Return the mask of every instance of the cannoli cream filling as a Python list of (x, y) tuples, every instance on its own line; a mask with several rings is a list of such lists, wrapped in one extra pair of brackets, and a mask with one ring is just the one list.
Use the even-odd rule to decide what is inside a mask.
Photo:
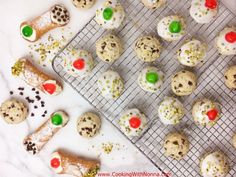
[[(21, 33), (22, 37), (30, 41), (35, 41), (36, 39), (36, 30), (30, 26), (26, 24), (27, 25), (22, 25), (20, 31), (21, 29)], [(32, 29), (32, 32), (29, 32), (33, 34), (29, 34), (25, 35), (24, 32), (24, 31), (27, 27)]]

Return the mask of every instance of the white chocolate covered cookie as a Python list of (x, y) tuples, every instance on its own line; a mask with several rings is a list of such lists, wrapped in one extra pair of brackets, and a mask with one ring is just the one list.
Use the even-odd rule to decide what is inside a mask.
[(109, 34), (109, 35), (104, 36), (96, 42), (96, 52), (99, 58), (104, 61), (107, 62), (111, 63), (118, 59), (121, 55), (123, 51), (123, 46), (121, 41), (117, 36)]
[(123, 133), (130, 137), (140, 136), (142, 133), (147, 124), (147, 119), (145, 115), (137, 109), (130, 109), (122, 113), (122, 114), (118, 122)]
[(180, 96), (184, 96), (189, 95), (196, 89), (197, 85), (197, 79), (194, 73), (186, 70), (183, 70), (177, 73), (172, 77), (171, 84), (172, 91), (177, 95)]
[(181, 39), (185, 33), (185, 29), (186, 27), (184, 19), (182, 17), (175, 15), (171, 15), (173, 16), (168, 16), (161, 19), (157, 26), (157, 31), (160, 37), (167, 41), (176, 41)]
[(229, 67), (225, 73), (224, 75), (225, 79), (225, 83), (228, 88), (232, 89), (236, 89), (236, 65)]
[(201, 62), (202, 62), (206, 54), (207, 48), (206, 44), (205, 44), (198, 40), (194, 39), (189, 41), (188, 41), (183, 45), (181, 47), (178, 51), (177, 54), (177, 58), (179, 62), (183, 65), (191, 67), (193, 67), (197, 65)]
[(164, 143), (165, 156), (175, 158), (173, 159), (180, 160), (186, 156), (189, 151), (189, 142), (187, 137), (183, 134), (175, 132), (176, 133), (171, 133), (166, 136)]
[(157, 38), (152, 36), (143, 36), (139, 38), (138, 39), (135, 44), (135, 50), (137, 57), (141, 60), (145, 62), (152, 62), (159, 58), (161, 53), (161, 48), (162, 50), (161, 44)]
[(6, 123), (11, 124), (18, 124), (25, 120), (28, 114), (28, 109), (23, 102), (20, 101), (15, 99), (9, 99), (2, 103), (1, 107), (0, 108), (0, 113), (1, 117), (5, 120)]
[(80, 9), (88, 9), (92, 7), (93, 7), (94, 3), (95, 5), (96, 0), (72, 0), (73, 5), (77, 8)]
[(101, 121), (100, 116), (99, 118), (96, 114), (89, 112), (88, 112), (79, 117), (79, 118), (77, 122), (77, 130), (79, 134), (83, 137), (88, 138), (95, 137), (93, 136), (97, 135), (100, 130), (101, 126)]
[(166, 97), (160, 104), (158, 109), (158, 113), (159, 117), (162, 122), (162, 123), (167, 124), (178, 124), (181, 120), (183, 117), (185, 113), (184, 112), (184, 108), (182, 103), (177, 99), (173, 97)]
[(162, 71), (155, 67), (149, 66), (145, 68), (141, 71), (141, 72), (138, 78), (138, 82), (141, 88), (146, 91), (151, 92), (155, 92), (160, 89), (163, 84), (164, 79), (164, 75)]
[(225, 154), (220, 151), (213, 151), (215, 152), (208, 153), (201, 159), (200, 166), (201, 173), (203, 177), (225, 177), (228, 173), (230, 169), (229, 162), (228, 163), (228, 158)]
[(119, 27), (122, 23), (125, 17), (125, 12), (122, 6), (118, 0), (106, 0), (98, 10), (97, 8), (96, 15), (95, 19), (99, 25), (106, 29), (115, 29)]
[(196, 124), (204, 126), (212, 126), (216, 124), (216, 123), (220, 118), (221, 114), (220, 105), (217, 103), (211, 100), (207, 99), (203, 99), (196, 101), (192, 109), (192, 112), (193, 118)]
[(116, 99), (121, 96), (122, 92), (123, 94), (124, 86), (123, 81), (119, 74), (117, 72), (110, 70), (108, 70), (100, 76), (97, 83), (98, 83), (98, 87), (101, 92), (102, 96), (108, 99)]
[(222, 30), (216, 40), (216, 45), (220, 54), (225, 55), (236, 55), (236, 27), (226, 27), (226, 28)]
[(192, 0), (190, 11), (190, 14), (193, 19), (198, 23), (205, 24), (205, 23), (209, 23), (216, 17), (218, 10), (218, 0)]
[(88, 51), (80, 49), (76, 50), (77, 49), (72, 49), (74, 50), (69, 51), (68, 55), (65, 56), (68, 57), (64, 59), (65, 63), (64, 64), (64, 68), (68, 74), (69, 74), (74, 77), (76, 77), (83, 78), (88, 76), (92, 71), (95, 65), (94, 60), (92, 56)]
[(142, 2), (146, 7), (150, 9), (154, 9), (158, 8), (162, 6), (166, 3), (166, 0), (142, 0)]

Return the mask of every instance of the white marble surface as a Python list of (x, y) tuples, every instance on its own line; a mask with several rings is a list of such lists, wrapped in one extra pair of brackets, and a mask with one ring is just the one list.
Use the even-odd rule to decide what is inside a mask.
[[(75, 125), (78, 116), (87, 111), (93, 109), (90, 105), (74, 91), (68, 85), (64, 84), (65, 89), (61, 95), (52, 98), (41, 94), (42, 98), (46, 103), (46, 108), (49, 113), (59, 109), (63, 109), (69, 113), (71, 119), (68, 125), (53, 138), (37, 156), (31, 156), (22, 148), (22, 141), (25, 136), (31, 132), (47, 119), (41, 116), (43, 109), (39, 108), (34, 117), (30, 117), (24, 122), (18, 125), (8, 125), (0, 118), (0, 177), (46, 177), (57, 176), (48, 168), (49, 155), (58, 148), (64, 148), (78, 154), (91, 157), (96, 157), (100, 156), (102, 164), (102, 172), (124, 171), (139, 171), (158, 172), (158, 170), (149, 162), (111, 125), (103, 119), (102, 131), (100, 135), (91, 140), (86, 140), (82, 138), (77, 134)], [(11, 76), (11, 67), (15, 61), (20, 57), (29, 55), (30, 50), (36, 59), (37, 55), (28, 47), (29, 43), (23, 40), (19, 33), (19, 26), (22, 21), (33, 17), (39, 14), (52, 5), (56, 3), (63, 3), (68, 7), (72, 15), (71, 22), (65, 33), (69, 31), (74, 34), (93, 16), (96, 8), (102, 0), (100, 0), (93, 9), (86, 11), (79, 11), (71, 4), (70, 0), (52, 0), (54, 1), (42, 0), (38, 1), (32, 0), (0, 0), (0, 17), (2, 17), (2, 22), (0, 28), (0, 92), (0, 103), (9, 98), (9, 91), (13, 90), (17, 97), (21, 98), (18, 94), (17, 88), (22, 86), (26, 88), (25, 95), (32, 96), (31, 89), (21, 81)], [(108, 142), (120, 145), (115, 145), (111, 154), (105, 154), (100, 145)], [(236, 7), (235, 0), (224, 0), (232, 7)], [(62, 32), (58, 29), (53, 32), (51, 36), (55, 37)], [(47, 70), (52, 71), (49, 62), (44, 63), (49, 66)], [(40, 41), (44, 41), (48, 38), (46, 36)], [(29, 109), (33, 110), (32, 105)]]

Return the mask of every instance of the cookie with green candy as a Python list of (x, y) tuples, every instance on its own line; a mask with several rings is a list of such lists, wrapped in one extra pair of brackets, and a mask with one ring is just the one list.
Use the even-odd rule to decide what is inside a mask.
[(26, 150), (27, 151), (33, 155), (34, 155), (40, 152), (43, 147), (50, 141), (57, 132), (67, 125), (69, 118), (66, 112), (62, 111), (57, 111), (53, 113), (48, 120), (44, 123), (31, 134), (27, 136), (24, 140), (23, 144)]
[(30, 42), (34, 42), (41, 38), (44, 34), (51, 30), (55, 29), (55, 28), (64, 26), (69, 23), (70, 19), (70, 15), (68, 10), (62, 5), (55, 5), (52, 7), (44, 13), (39, 16), (36, 17), (31, 20), (26, 21), (21, 24), (20, 27), (20, 32), (22, 37), (26, 40)]
[(181, 17), (176, 15), (173, 15), (165, 17), (164, 18), (160, 20), (157, 26), (157, 31), (160, 37), (167, 41), (176, 41), (181, 39), (185, 33), (186, 31), (186, 25), (184, 19)]

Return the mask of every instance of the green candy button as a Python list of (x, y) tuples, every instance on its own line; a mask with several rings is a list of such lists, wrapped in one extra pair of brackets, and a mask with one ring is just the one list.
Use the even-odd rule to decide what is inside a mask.
[(61, 115), (60, 114), (56, 114), (52, 116), (51, 120), (52, 124), (57, 125), (57, 126), (62, 124), (63, 120)]
[(181, 28), (181, 23), (178, 21), (174, 21), (170, 23), (172, 24), (169, 25), (169, 29), (171, 33), (179, 33), (180, 32), (182, 27)]
[(157, 73), (153, 72), (148, 72), (146, 75), (146, 80), (150, 83), (155, 84), (159, 79), (159, 77)]
[(113, 9), (111, 8), (105, 8), (103, 12), (103, 18), (106, 20), (111, 20), (111, 19), (113, 15)]
[(25, 37), (29, 37), (33, 34), (33, 30), (31, 26), (26, 26), (22, 29), (22, 33)]

